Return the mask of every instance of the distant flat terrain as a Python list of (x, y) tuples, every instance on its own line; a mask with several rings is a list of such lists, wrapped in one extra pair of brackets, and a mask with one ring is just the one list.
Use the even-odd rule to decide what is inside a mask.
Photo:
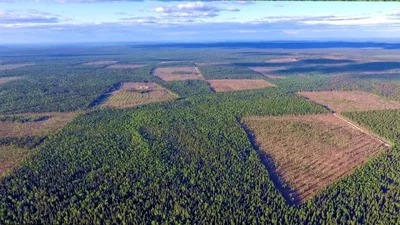
[(118, 61), (110, 60), (104, 60), (100, 61), (96, 61), (86, 62), (82, 65), (95, 66), (99, 66), (110, 65), (118, 63)]
[(140, 68), (146, 65), (140, 64), (114, 64), (110, 66), (107, 68), (114, 69), (131, 69)]
[(22, 63), (18, 64), (6, 64), (0, 65), (0, 71), (5, 70), (9, 70), (23, 67), (30, 66), (34, 65), (34, 63)]
[(400, 101), (389, 100), (379, 96), (369, 93), (361, 91), (316, 91), (314, 92), (299, 92), (298, 94), (318, 103), (327, 106), (331, 109), (337, 112), (350, 111), (362, 111), (373, 110), (396, 109), (400, 109)]

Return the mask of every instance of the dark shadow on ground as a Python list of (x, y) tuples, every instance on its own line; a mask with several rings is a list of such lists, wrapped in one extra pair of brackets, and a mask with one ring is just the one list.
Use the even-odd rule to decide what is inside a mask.
[(261, 150), (255, 140), (255, 135), (247, 127), (243, 122), (242, 124), (241, 118), (237, 116), (236, 119), (239, 124), (246, 133), (251, 144), (254, 149), (257, 153), (259, 158), (269, 173), (269, 177), (273, 183), (276, 189), (279, 191), (286, 201), (287, 204), (293, 206), (300, 204), (300, 199), (298, 193), (294, 190), (291, 189), (289, 185), (284, 182), (280, 177), (271, 156), (265, 152)]

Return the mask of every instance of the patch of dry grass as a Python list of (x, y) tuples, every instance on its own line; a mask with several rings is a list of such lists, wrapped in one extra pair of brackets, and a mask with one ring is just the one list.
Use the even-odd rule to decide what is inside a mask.
[(323, 189), (329, 184), (351, 173), (358, 167), (385, 147), (380, 141), (351, 126), (344, 121), (332, 115), (313, 115), (309, 116), (292, 116), (270, 117), (248, 117), (243, 119), (244, 124), (255, 134), (255, 140), (260, 149), (271, 156), (276, 167), (276, 171), (281, 178), (298, 194), (301, 201), (307, 200), (319, 191)]
[(319, 91), (317, 92), (299, 92), (298, 94), (307, 98), (317, 103), (328, 107), (334, 111), (338, 112), (351, 111), (360, 111), (377, 110), (396, 109), (400, 109), (400, 102), (392, 100), (385, 99), (382, 97), (369, 93), (361, 91)]
[(36, 65), (33, 63), (22, 63), (18, 64), (8, 64), (0, 65), (0, 71), (3, 70), (7, 70), (19, 68), (29, 66)]
[(2, 77), (4, 78), (0, 78), (0, 85), (6, 83), (10, 81), (22, 79), (24, 77)]
[(189, 80), (193, 80), (204, 79), (201, 75), (196, 67), (160, 67), (162, 68), (157, 68), (153, 71), (153, 75), (159, 77), (165, 81), (172, 81)]
[(140, 68), (146, 65), (140, 64), (115, 64), (113, 65), (112, 65), (106, 68), (113, 69), (131, 69)]
[(118, 61), (106, 60), (102, 60), (104, 61), (97, 61), (87, 62), (82, 65), (95, 66), (102, 66), (114, 64), (118, 63)]
[(145, 104), (164, 101), (176, 98), (177, 96), (166, 89), (154, 83), (124, 83), (120, 89), (112, 93), (112, 95), (104, 102), (102, 106), (106, 107), (125, 108), (136, 107), (134, 106)]
[(4, 175), (8, 170), (11, 170), (17, 167), (18, 167), (23, 160), (25, 158), (29, 155), (29, 151), (28, 149), (24, 149), (13, 146), (6, 146), (0, 145), (0, 176)]
[(207, 81), (215, 92), (225, 92), (236, 91), (245, 90), (260, 89), (270, 87), (274, 87), (275, 85), (268, 82), (262, 79), (220, 79), (216, 80), (207, 80)]
[(35, 136), (40, 135), (47, 134), (51, 132), (56, 132), (62, 128), (76, 116), (76, 113), (57, 113), (51, 112), (53, 113), (46, 113), (24, 114), (19, 114), (15, 116), (33, 116), (37, 117), (42, 116), (50, 116), (50, 118), (46, 120), (42, 121), (34, 122), (12, 122), (8, 121), (0, 122), (0, 137), (14, 137)]

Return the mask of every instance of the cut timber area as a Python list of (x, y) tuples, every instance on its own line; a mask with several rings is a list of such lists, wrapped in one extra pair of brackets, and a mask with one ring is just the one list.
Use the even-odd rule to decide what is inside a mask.
[(135, 107), (138, 105), (164, 101), (176, 98), (176, 95), (170, 91), (154, 83), (138, 83), (130, 82), (128, 83), (124, 83), (120, 89), (113, 92), (109, 98), (104, 102), (102, 106), (105, 107), (126, 108)]
[(236, 91), (247, 90), (260, 89), (270, 87), (275, 87), (275, 85), (266, 81), (267, 80), (259, 79), (217, 79), (213, 80), (207, 80), (207, 81), (215, 92), (227, 92)]
[(204, 79), (197, 68), (198, 67), (159, 67), (161, 68), (157, 68), (153, 71), (153, 75), (154, 75), (158, 77), (165, 81), (172, 81), (191, 80), (195, 80)]
[(298, 92), (298, 94), (312, 101), (327, 107), (335, 112), (343, 112), (360, 111), (377, 110), (396, 109), (400, 109), (400, 101), (389, 100), (379, 96), (367, 92), (359, 91), (316, 91), (314, 92)]
[(356, 126), (343, 119), (331, 114), (325, 114), (323, 115), (295, 116), (265, 117), (247, 117), (243, 119), (244, 124), (255, 136), (255, 141), (259, 148), (272, 158), (276, 168), (276, 172), (291, 188), (297, 195), (301, 203), (307, 200), (323, 189), (329, 184), (338, 180), (342, 177), (351, 174), (357, 168), (382, 150), (389, 148), (382, 141), (364, 132)]

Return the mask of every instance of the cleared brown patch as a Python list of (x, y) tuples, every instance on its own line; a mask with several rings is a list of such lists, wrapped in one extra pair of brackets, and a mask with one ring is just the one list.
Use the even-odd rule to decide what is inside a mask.
[(146, 65), (140, 64), (115, 64), (110, 66), (107, 68), (114, 69), (132, 69), (144, 67)]
[(13, 146), (6, 146), (0, 145), (0, 176), (4, 175), (8, 170), (11, 170), (17, 167), (23, 160), (23, 159), (29, 155), (29, 151), (28, 149), (24, 149)]
[(250, 67), (248, 68), (263, 75), (271, 79), (285, 79), (286, 77), (274, 74), (276, 71), (285, 69), (285, 67)]
[(286, 79), (286, 77), (277, 75), (264, 75), (267, 77), (271, 79)]
[(82, 65), (97, 66), (101, 66), (114, 64), (118, 63), (118, 61), (114, 61), (108, 60), (110, 61), (99, 61), (87, 62)]
[(276, 63), (285, 63), (294, 62), (298, 61), (298, 59), (294, 57), (282, 57), (284, 58), (280, 58), (270, 59), (265, 62)]
[(328, 107), (334, 111), (338, 112), (349, 111), (360, 111), (375, 110), (396, 109), (400, 109), (400, 102), (391, 100), (385, 99), (381, 97), (370, 93), (359, 91), (320, 91), (318, 92), (299, 92), (298, 94), (307, 98), (315, 102)]
[(266, 152), (272, 159), (275, 165), (276, 173), (297, 193), (301, 203), (310, 198), (329, 184), (336, 181), (342, 177), (350, 174), (358, 167), (364, 163), (371, 157), (386, 147), (378, 139), (374, 138), (351, 126), (347, 123), (339, 118), (332, 115), (312, 115), (308, 116), (255, 117), (249, 117), (242, 119), (246, 125), (255, 135), (255, 141), (262, 151)]
[(165, 81), (193, 80), (204, 79), (196, 67), (160, 67), (162, 68), (157, 68), (153, 71), (153, 75), (159, 77)]
[(30, 66), (34, 65), (34, 63), (25, 63), (23, 64), (10, 64), (0, 65), (0, 71), (3, 70), (7, 70), (19, 68), (23, 67)]
[(3, 77), (5, 78), (0, 78), (0, 85), (8, 82), (11, 81), (21, 79), (24, 77)]
[(47, 134), (51, 132), (55, 132), (59, 130), (63, 127), (75, 117), (77, 113), (57, 113), (51, 112), (53, 113), (46, 113), (24, 114), (18, 114), (14, 116), (28, 116), (26, 117), (32, 116), (36, 117), (43, 116), (50, 116), (50, 118), (46, 120), (42, 121), (34, 122), (27, 122), (23, 123), (19, 122), (11, 122), (7, 121), (3, 122), (0, 122), (0, 137), (14, 137), (35, 136), (45, 134)]
[(225, 92), (236, 91), (245, 90), (260, 89), (270, 87), (274, 87), (275, 85), (268, 82), (262, 79), (220, 79), (216, 80), (207, 80), (207, 81), (213, 89), (217, 92)]
[(111, 96), (104, 102), (102, 106), (108, 107), (123, 108), (127, 108), (134, 107), (138, 105), (164, 101), (176, 98), (177, 96), (166, 89), (154, 83), (124, 83), (121, 88), (117, 91), (113, 92)]

